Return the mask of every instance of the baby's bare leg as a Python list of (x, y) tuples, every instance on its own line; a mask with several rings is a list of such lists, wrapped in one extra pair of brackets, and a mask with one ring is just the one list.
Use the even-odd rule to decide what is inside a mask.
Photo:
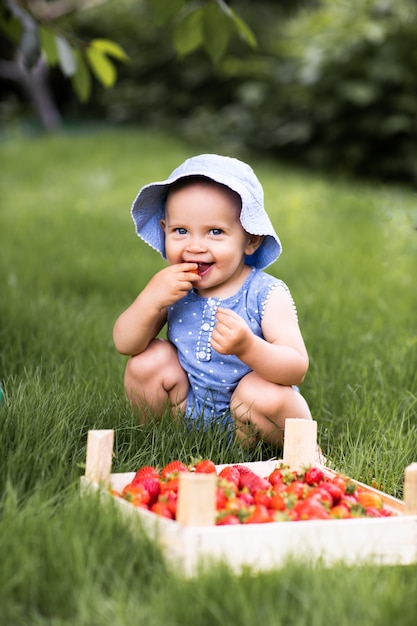
[(188, 379), (179, 362), (176, 350), (168, 341), (161, 339), (154, 339), (144, 351), (138, 355), (131, 357), (127, 362), (124, 379), (125, 391), (134, 408), (140, 410), (145, 422), (148, 410), (156, 417), (161, 416), (169, 406), (173, 412), (184, 413), (189, 386)]
[(286, 418), (298, 418), (313, 419), (308, 406), (302, 395), (289, 386), (284, 386), (269, 382), (258, 376), (255, 372), (251, 372), (240, 381), (231, 399), (231, 409), (236, 428), (236, 436), (241, 445), (248, 447), (255, 445), (259, 438), (269, 443), (282, 445)]

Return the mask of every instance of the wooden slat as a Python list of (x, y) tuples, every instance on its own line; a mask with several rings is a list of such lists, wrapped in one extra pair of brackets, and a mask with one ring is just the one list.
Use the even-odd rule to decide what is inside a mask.
[(192, 473), (181, 472), (180, 477), (177, 508), (177, 522), (185, 526), (213, 526), (215, 523), (216, 509), (215, 502), (217, 479), (216, 474)]
[(317, 458), (317, 422), (313, 420), (303, 419), (286, 419), (285, 424), (283, 459), (284, 464), (289, 466), (291, 470), (298, 471), (304, 466), (315, 465)]
[(404, 489), (405, 511), (407, 515), (417, 515), (417, 462), (410, 464), (405, 470)]
[(85, 476), (93, 483), (106, 482), (109, 480), (110, 476), (112, 461), (114, 434), (114, 430), (90, 430), (88, 433)]

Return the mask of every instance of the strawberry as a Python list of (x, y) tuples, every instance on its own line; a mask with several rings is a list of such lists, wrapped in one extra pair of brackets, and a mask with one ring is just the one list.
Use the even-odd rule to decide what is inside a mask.
[(224, 490), (223, 488), (217, 487), (216, 492), (216, 509), (217, 511), (222, 510), (226, 506), (228, 499)]
[(360, 504), (366, 508), (371, 507), (379, 510), (382, 509), (383, 504), (381, 496), (379, 494), (375, 494), (371, 492), (361, 491), (358, 494), (358, 500), (359, 504)]
[(318, 484), (324, 480), (324, 474), (322, 470), (314, 466), (307, 469), (304, 476), (304, 482), (311, 486), (314, 486)]
[(247, 510), (248, 506), (244, 500), (238, 496), (229, 499), (226, 503), (224, 510), (230, 513), (234, 514), (238, 516), (243, 512)]
[(261, 504), (256, 504), (253, 508), (248, 517), (244, 521), (245, 524), (258, 523), (267, 523), (272, 521), (272, 514), (268, 511), (267, 507)]
[(241, 474), (240, 479), (240, 489), (246, 488), (254, 495), (256, 491), (263, 489), (263, 490), (267, 491), (271, 485), (269, 481), (251, 472), (249, 473)]
[(272, 486), (273, 485), (280, 484), (284, 481), (283, 480), (284, 475), (282, 469), (278, 468), (275, 468), (269, 476), (268, 479)]
[(228, 498), (232, 497), (238, 493), (239, 489), (238, 485), (234, 482), (228, 480), (219, 476), (217, 480), (217, 486), (225, 491), (226, 495)]
[(135, 482), (139, 482), (145, 477), (152, 477), (159, 478), (159, 473), (157, 469), (152, 466), (149, 465), (139, 468), (135, 475), (132, 482), (135, 483)]
[(293, 480), (287, 487), (286, 492), (290, 494), (292, 494), (297, 497), (295, 498), (301, 499), (303, 498), (308, 488), (301, 480)]
[(130, 483), (125, 486), (122, 492), (122, 497), (124, 498), (136, 506), (148, 505), (150, 498), (149, 493), (143, 485), (139, 483), (137, 484)]
[(239, 473), (239, 486), (241, 489), (243, 485), (242, 482), (243, 477), (251, 476), (255, 476), (254, 472), (249, 468), (246, 466), (238, 464), (231, 466), (237, 469)]
[(145, 477), (137, 484), (142, 484), (148, 492), (150, 497), (149, 500), (149, 505), (150, 505), (157, 501), (161, 488), (159, 479), (151, 476)]
[(314, 498), (311, 498), (300, 502), (295, 505), (295, 509), (299, 515), (299, 520), (331, 519), (330, 514), (320, 502), (320, 501)]
[(178, 460), (175, 460), (170, 462), (166, 465), (164, 467), (161, 471), (161, 476), (164, 478), (168, 478), (173, 474), (177, 475), (181, 472), (188, 472), (189, 470), (185, 464)]
[(165, 481), (160, 483), (160, 493), (163, 494), (174, 493), (178, 493), (179, 485), (179, 476), (174, 473), (175, 474), (170, 474), (168, 479)]
[(217, 474), (216, 466), (215, 465), (213, 461), (207, 459), (199, 461), (196, 465), (195, 468), (196, 473), (212, 473)]
[(243, 490), (239, 492), (239, 497), (244, 503), (247, 506), (254, 505), (255, 501), (254, 497), (249, 491)]
[(239, 485), (240, 479), (240, 473), (238, 469), (236, 467), (232, 466), (225, 466), (219, 473), (219, 477), (223, 478), (230, 482), (235, 483), (233, 484)]
[(317, 486), (310, 489), (307, 493), (305, 497), (306, 500), (311, 499), (317, 500), (321, 504), (327, 508), (333, 507), (333, 499), (331, 495), (328, 491), (324, 489), (320, 486)]
[(268, 508), (270, 508), (272, 499), (271, 492), (264, 489), (261, 489), (257, 490), (253, 497), (254, 497), (254, 502), (257, 504), (262, 504)]
[(156, 514), (169, 519), (174, 519), (174, 515), (168, 506), (166, 502), (162, 501), (156, 501), (150, 508), (151, 511)]
[(328, 481), (329, 484), (333, 484), (340, 488), (341, 492), (342, 490), (342, 495), (346, 493), (346, 480), (341, 476), (335, 476)]
[(340, 486), (335, 483), (330, 481), (327, 481), (320, 484), (320, 488), (324, 489), (324, 490), (328, 491), (332, 498), (333, 502), (333, 506), (337, 505), (340, 501), (343, 495), (343, 492)]
[(349, 507), (345, 504), (337, 504), (337, 505), (331, 508), (330, 511), (330, 515), (332, 518), (339, 519), (346, 519), (351, 517), (350, 511)]
[(270, 508), (274, 510), (275, 511), (284, 511), (286, 508), (286, 503), (284, 499), (280, 494), (276, 493), (273, 492), (271, 497)]
[(166, 503), (168, 508), (172, 514), (175, 519), (176, 516), (178, 496), (176, 492), (170, 491), (166, 496)]

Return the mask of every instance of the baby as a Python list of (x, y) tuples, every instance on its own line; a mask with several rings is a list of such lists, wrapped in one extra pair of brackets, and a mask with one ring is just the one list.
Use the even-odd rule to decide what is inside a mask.
[[(132, 215), (138, 236), (167, 259), (168, 266), (155, 274), (129, 307), (116, 320), (113, 334), (115, 346), (120, 353), (130, 356), (126, 366), (124, 382), (126, 394), (144, 422), (149, 411), (157, 418), (169, 408), (172, 415), (207, 423), (216, 419), (232, 425), (238, 440), (244, 447), (255, 445), (259, 439), (281, 446), (286, 418), (311, 418), (309, 407), (297, 387), (303, 380), (308, 368), (308, 356), (299, 326), (294, 303), (286, 283), (262, 271), (279, 257), (281, 250), (280, 241), (264, 208), (263, 190), (251, 167), (237, 159), (213, 154), (203, 154), (189, 159), (172, 172), (167, 180), (146, 185), (141, 189), (132, 206)], [(167, 340), (157, 337), (167, 324)]]

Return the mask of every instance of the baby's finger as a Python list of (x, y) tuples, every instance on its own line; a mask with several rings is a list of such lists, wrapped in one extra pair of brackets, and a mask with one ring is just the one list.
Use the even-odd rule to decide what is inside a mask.
[(198, 264), (193, 262), (194, 263), (186, 263), (182, 264), (182, 269), (186, 274), (188, 279), (190, 274), (192, 275), (199, 276), (198, 268)]

